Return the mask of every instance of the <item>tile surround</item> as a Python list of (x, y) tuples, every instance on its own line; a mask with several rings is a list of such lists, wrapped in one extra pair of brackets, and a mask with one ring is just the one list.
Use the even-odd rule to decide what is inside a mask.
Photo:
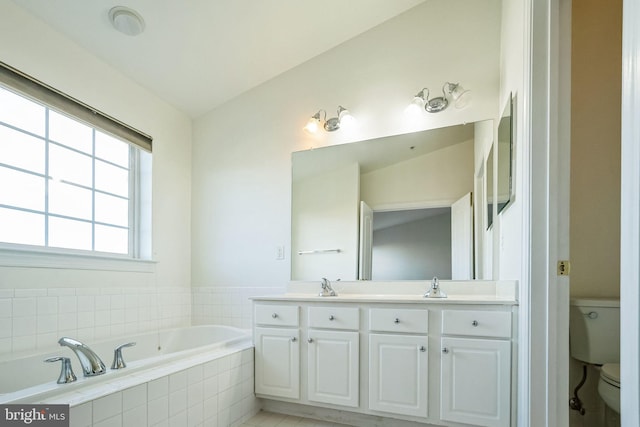
[(81, 340), (91, 341), (130, 334), (134, 334), (162, 328), (182, 327), (191, 325), (191, 290), (187, 288), (170, 287), (164, 288), (141, 287), (137, 288), (117, 288), (51, 288), (29, 289), (3, 289), (0, 293), (0, 356), (13, 353), (19, 353), (56, 347), (58, 338), (66, 335)]
[[(154, 426), (212, 426), (240, 426), (254, 416), (260, 409), (260, 404), (253, 394), (253, 348), (225, 356), (143, 384), (110, 394), (106, 396), (72, 407), (70, 411), (70, 427), (104, 427), (108, 426), (127, 427)], [(230, 380), (219, 381), (222, 376)]]

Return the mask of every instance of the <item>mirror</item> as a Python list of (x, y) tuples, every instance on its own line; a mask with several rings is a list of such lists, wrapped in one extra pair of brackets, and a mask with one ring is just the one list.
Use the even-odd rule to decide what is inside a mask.
[(495, 201), (494, 194), (494, 184), (493, 186), (494, 178), (494, 144), (492, 144), (486, 161), (486, 180), (485, 178), (486, 186), (485, 191), (487, 203), (487, 229), (491, 228), (493, 224), (493, 210)]
[(498, 213), (502, 212), (514, 199), (513, 173), (513, 98), (510, 94), (507, 104), (504, 109), (498, 126), (497, 139), (498, 144), (497, 189), (496, 200)]
[[(332, 280), (428, 280), (435, 275), (443, 279), (452, 278), (459, 255), (452, 247), (451, 232), (461, 228), (451, 226), (454, 202), (467, 195), (468, 220), (469, 247), (471, 270), (464, 279), (473, 279), (473, 259), (471, 197), (474, 181), (474, 124), (465, 124), (292, 153), (292, 280), (318, 280), (324, 276)], [(371, 215), (360, 218), (365, 209), (360, 202), (371, 209)], [(371, 253), (367, 251), (366, 233), (372, 233), (369, 241)], [(370, 267), (372, 274), (365, 274)]]

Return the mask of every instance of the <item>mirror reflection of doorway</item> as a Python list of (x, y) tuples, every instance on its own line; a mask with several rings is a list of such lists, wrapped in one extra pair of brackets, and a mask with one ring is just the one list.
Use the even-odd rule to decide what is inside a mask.
[(361, 205), (360, 268), (360, 280), (428, 280), (435, 276), (444, 280), (473, 278), (473, 245), (471, 193), (469, 193), (451, 206), (373, 211), (363, 201)]

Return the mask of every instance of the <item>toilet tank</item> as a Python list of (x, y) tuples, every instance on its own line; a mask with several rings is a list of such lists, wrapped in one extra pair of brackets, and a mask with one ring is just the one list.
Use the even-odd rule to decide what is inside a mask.
[(570, 350), (571, 356), (586, 363), (595, 364), (601, 364), (615, 362), (619, 362), (620, 358), (620, 304), (619, 299), (605, 298), (577, 298), (571, 300), (570, 313)]

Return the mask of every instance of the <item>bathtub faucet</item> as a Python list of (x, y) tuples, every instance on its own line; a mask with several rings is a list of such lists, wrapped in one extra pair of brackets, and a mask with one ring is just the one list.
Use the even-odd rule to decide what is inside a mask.
[(97, 376), (105, 373), (107, 369), (105, 365), (96, 353), (91, 350), (88, 346), (78, 341), (68, 337), (63, 337), (57, 342), (62, 346), (68, 347), (75, 353), (79, 360), (83, 370), (85, 377)]

